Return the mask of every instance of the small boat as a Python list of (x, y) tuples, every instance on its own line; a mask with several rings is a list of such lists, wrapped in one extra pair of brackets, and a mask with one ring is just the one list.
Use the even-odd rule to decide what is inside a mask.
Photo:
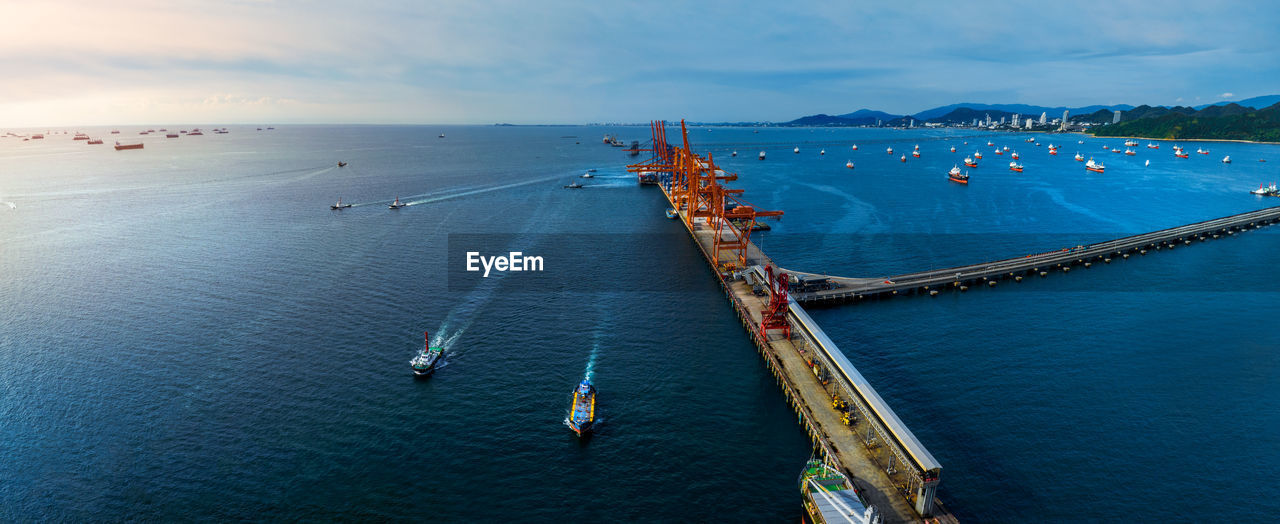
[(438, 136), (438, 138), (445, 138), (445, 134), (444, 133), (440, 133)]
[(579, 189), (584, 187), (582, 184), (575, 182), (568, 185), (563, 186), (564, 188), (573, 189)]
[[(976, 168), (978, 166), (975, 160), (970, 157), (966, 157), (963, 162), (966, 167)], [(954, 171), (958, 171), (958, 168), (954, 170)]]
[(594, 178), (594, 175), (590, 173), (585, 173), (579, 176), (582, 178), (589, 179)]
[(825, 155), (825, 149), (824, 149), (820, 151), (820, 155)]
[(1083, 140), (1078, 140), (1078, 144), (1083, 144)]
[(992, 141), (988, 141), (987, 144), (987, 146), (994, 146), (994, 143)]
[(589, 380), (584, 379), (574, 391), (572, 404), (567, 422), (570, 428), (579, 436), (591, 431), (594, 420), (596, 390)]
[(110, 134), (120, 134), (120, 131), (118, 130), (112, 130), (111, 129)]
[(193, 130), (187, 135), (190, 136), (203, 136), (203, 134), (200, 130), (196, 129), (197, 130)]
[(1211, 152), (1208, 150), (1203, 150), (1198, 148), (1197, 151), (1197, 153), (1205, 155), (1207, 155)]
[(1010, 170), (1017, 172), (1023, 172), (1023, 165), (1019, 164), (1016, 162), (1010, 162)]
[(900, 162), (906, 162), (906, 155), (902, 155), (900, 160), (902, 161)]
[(393, 203), (389, 204), (389, 209), (393, 209), (393, 210), (402, 208), (407, 206), (407, 204), (401, 203), (397, 196)]
[(1084, 161), (1084, 157), (1079, 153), (1077, 153), (1074, 158), (1075, 161)]
[(668, 208), (665, 212), (667, 218), (672, 219), (677, 219), (679, 216), (675, 209), (671, 208)]
[(1144, 166), (1148, 166), (1150, 165), (1150, 161), (1149, 159), (1145, 161)]
[(849, 169), (854, 169), (855, 166), (851, 160), (849, 160), (848, 162), (847, 160), (845, 167)]
[(587, 172), (592, 173), (597, 172), (597, 169), (595, 168), (590, 168), (586, 170)]
[(1229, 154), (1228, 156), (1224, 156), (1224, 158), (1220, 162), (1228, 164), (1232, 162), (1231, 161)]
[(1146, 147), (1150, 149), (1159, 149), (1159, 145), (1155, 143), (1148, 143)]
[(1047, 147), (1050, 149), (1057, 149), (1058, 145), (1057, 147), (1055, 144), (1050, 143)]
[(912, 156), (916, 158), (920, 158), (921, 156), (920, 152), (918, 150), (914, 150), (916, 151), (913, 151)]
[(858, 146), (855, 144), (853, 145), (852, 146), (852, 150), (856, 151), (858, 150)]
[(1028, 143), (1032, 143), (1035, 141), (1034, 137), (1031, 137), (1024, 140), (1024, 141)]
[(758, 156), (759, 160), (764, 160), (766, 159), (766, 155), (765, 151), (760, 151)]
[(89, 140), (90, 137), (86, 134), (81, 133), (77, 133), (73, 136), (73, 140)]
[(118, 151), (123, 150), (139, 149), (143, 149), (144, 145), (142, 142), (131, 144), (123, 144), (117, 140), (114, 145), (114, 149)]
[(1002, 150), (1005, 151), (1009, 151), (1010, 148), (1007, 146), (1003, 146)]
[(348, 164), (346, 162), (340, 161), (337, 163), (337, 167), (342, 168), (340, 167), (344, 167)]
[(1102, 148), (1105, 150), (1110, 150), (1110, 146), (1104, 145)]
[(1126, 140), (1124, 144), (1125, 144), (1126, 147), (1135, 147), (1139, 145), (1138, 141), (1133, 140), (1129, 139), (1131, 140)]
[(1127, 148), (1124, 151), (1124, 155), (1135, 156), (1137, 152), (1131, 149)]
[(800, 151), (801, 150), (797, 147), (796, 146), (792, 152), (798, 154)]
[(1057, 149), (1052, 149), (1052, 148), (1048, 150), (1049, 154), (1052, 155), (1056, 156), (1058, 153)]
[(956, 149), (953, 145), (950, 149), (950, 152), (954, 153), (955, 151), (956, 153)]
[(733, 157), (736, 157), (738, 153), (737, 152), (736, 150), (731, 153), (732, 158)]
[(982, 154), (979, 152), (975, 152), (973, 156), (976, 159), (980, 159), (982, 158)]
[(914, 146), (914, 150), (918, 151), (920, 148), (918, 144)]
[(1019, 158), (1019, 156), (1017, 152), (1015, 151), (1011, 153), (1011, 159), (1016, 160), (1020, 159)]
[(1189, 158), (1189, 154), (1184, 151), (1179, 149), (1180, 150), (1175, 150), (1175, 156), (1179, 158)]
[(948, 177), (950, 181), (962, 184), (968, 184), (969, 176), (967, 173), (962, 173), (958, 166), (954, 166), (949, 172)]
[(1096, 163), (1091, 157), (1085, 165), (1087, 171), (1099, 173), (1103, 173), (1105, 168), (1104, 164), (1097, 162)]
[(890, 155), (894, 154), (893, 153), (893, 149), (892, 147), (888, 147), (886, 150), (886, 153)]
[(429, 332), (424, 332), (424, 348), (420, 350), (410, 362), (415, 377), (425, 377), (431, 374), (436, 368), (436, 366), (443, 352), (443, 347), (430, 347)]
[(343, 204), (341, 198), (339, 198), (336, 204), (331, 205), (331, 210), (339, 210), (352, 207), (352, 204)]

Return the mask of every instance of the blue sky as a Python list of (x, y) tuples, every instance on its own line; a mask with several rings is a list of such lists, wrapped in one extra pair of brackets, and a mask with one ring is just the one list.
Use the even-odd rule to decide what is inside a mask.
[(0, 19), (6, 45), (0, 48), (0, 126), (155, 123), (535, 123), (642, 122), (657, 118), (703, 121), (785, 120), (812, 113), (845, 113), (863, 107), (907, 114), (954, 102), (1011, 103), (1070, 106), (1117, 103), (1194, 104), (1280, 93), (1280, 3), (1078, 1), (1046, 6), (1036, 2), (421, 2), (290, 1), (286, 0), (54, 2), (3, 2)]

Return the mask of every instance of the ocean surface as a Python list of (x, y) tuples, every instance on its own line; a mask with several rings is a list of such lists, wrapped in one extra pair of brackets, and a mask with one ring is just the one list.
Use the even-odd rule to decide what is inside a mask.
[[(335, 519), (471, 521), (797, 521), (802, 513), (795, 479), (812, 449), (709, 271), (654, 187), (638, 187), (624, 165), (634, 159), (600, 143), (605, 132), (645, 142), (648, 127), (288, 126), (228, 126), (229, 134), (166, 139), (123, 125), (120, 140), (145, 139), (146, 149), (114, 152), (106, 127), (81, 129), (108, 142), (91, 146), (57, 133), (42, 140), (0, 139), (0, 521)], [(1265, 520), (1280, 512), (1252, 478), (1280, 468), (1280, 332), (1275, 329), (1280, 287), (1273, 282), (1280, 230), (1268, 229), (997, 288), (810, 310), (944, 467), (940, 495), (965, 522)], [(1280, 204), (1247, 191), (1280, 178), (1280, 146), (1184, 142), (1192, 158), (1174, 159), (1169, 141), (1131, 157), (1102, 150), (1119, 139), (925, 130), (694, 128), (689, 140), (739, 178), (746, 201), (787, 214), (753, 239), (785, 268), (850, 276), (880, 276), (1041, 252)], [(479, 276), (459, 268), (471, 245), (489, 255), (511, 250), (544, 257), (547, 271)], [(586, 376), (599, 387), (597, 434), (581, 441), (563, 424), (573, 387)], [(408, 364), (426, 332), (446, 349), (445, 364), (428, 380), (414, 380)], [(947, 182), (945, 171), (975, 150), (985, 155), (967, 187)], [(1018, 151), (1026, 171), (1014, 174), (987, 141)], [(1089, 174), (1072, 157), (1077, 151), (1107, 163), (1106, 174)], [(1063, 145), (1057, 158), (1046, 154), (1049, 141)], [(396, 196), (411, 206), (387, 210)], [(330, 211), (338, 197), (353, 208)]]

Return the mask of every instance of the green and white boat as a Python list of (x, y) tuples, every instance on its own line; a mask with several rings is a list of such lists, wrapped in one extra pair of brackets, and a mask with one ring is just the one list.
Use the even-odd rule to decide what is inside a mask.
[(809, 522), (816, 524), (850, 523), (861, 524), (880, 524), (884, 518), (875, 507), (865, 502), (846, 476), (838, 470), (821, 460), (808, 460), (798, 480)]
[(411, 366), (416, 377), (425, 377), (431, 374), (435, 370), (436, 365), (443, 353), (443, 347), (430, 347), (429, 332), (424, 332), (424, 346), (410, 362)]

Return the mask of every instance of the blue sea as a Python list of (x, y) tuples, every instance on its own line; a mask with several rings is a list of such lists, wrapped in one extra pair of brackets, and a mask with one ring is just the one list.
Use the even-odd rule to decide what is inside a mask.
[[(228, 126), (229, 134), (166, 139), (123, 127), (81, 129), (108, 142), (90, 146), (59, 133), (34, 141), (0, 140), (0, 521), (138, 520), (795, 521), (803, 515), (795, 480), (812, 448), (699, 254), (654, 187), (638, 187), (624, 168), (633, 158), (600, 143), (605, 132), (645, 142), (648, 127), (343, 126)], [(1280, 252), (1280, 230), (1267, 229), (995, 288), (811, 309), (813, 315), (944, 467), (940, 495), (965, 522), (1263, 520), (1280, 512), (1280, 503), (1259, 494), (1254, 477), (1280, 468), (1280, 363), (1273, 261)], [(1192, 158), (1174, 159), (1169, 141), (1131, 157), (1101, 149), (1122, 139), (941, 130), (692, 128), (689, 141), (733, 173), (751, 204), (786, 214), (753, 239), (784, 268), (849, 276), (879, 276), (1033, 253), (1278, 205), (1247, 191), (1280, 178), (1280, 146), (1182, 141)], [(478, 276), (458, 269), (470, 245), (545, 257), (547, 272)], [(573, 387), (586, 376), (599, 388), (597, 433), (580, 441), (564, 424)], [(414, 380), (408, 365), (426, 332), (445, 349), (445, 362), (429, 380)], [(946, 181), (945, 172), (975, 150), (985, 155), (967, 187)], [(988, 141), (1018, 151), (1026, 171), (1012, 173)], [(1106, 162), (1106, 174), (1086, 173), (1075, 152)], [(146, 142), (144, 150), (113, 151), (115, 137)], [(329, 210), (338, 197), (353, 208)], [(386, 209), (397, 196), (410, 207)]]

